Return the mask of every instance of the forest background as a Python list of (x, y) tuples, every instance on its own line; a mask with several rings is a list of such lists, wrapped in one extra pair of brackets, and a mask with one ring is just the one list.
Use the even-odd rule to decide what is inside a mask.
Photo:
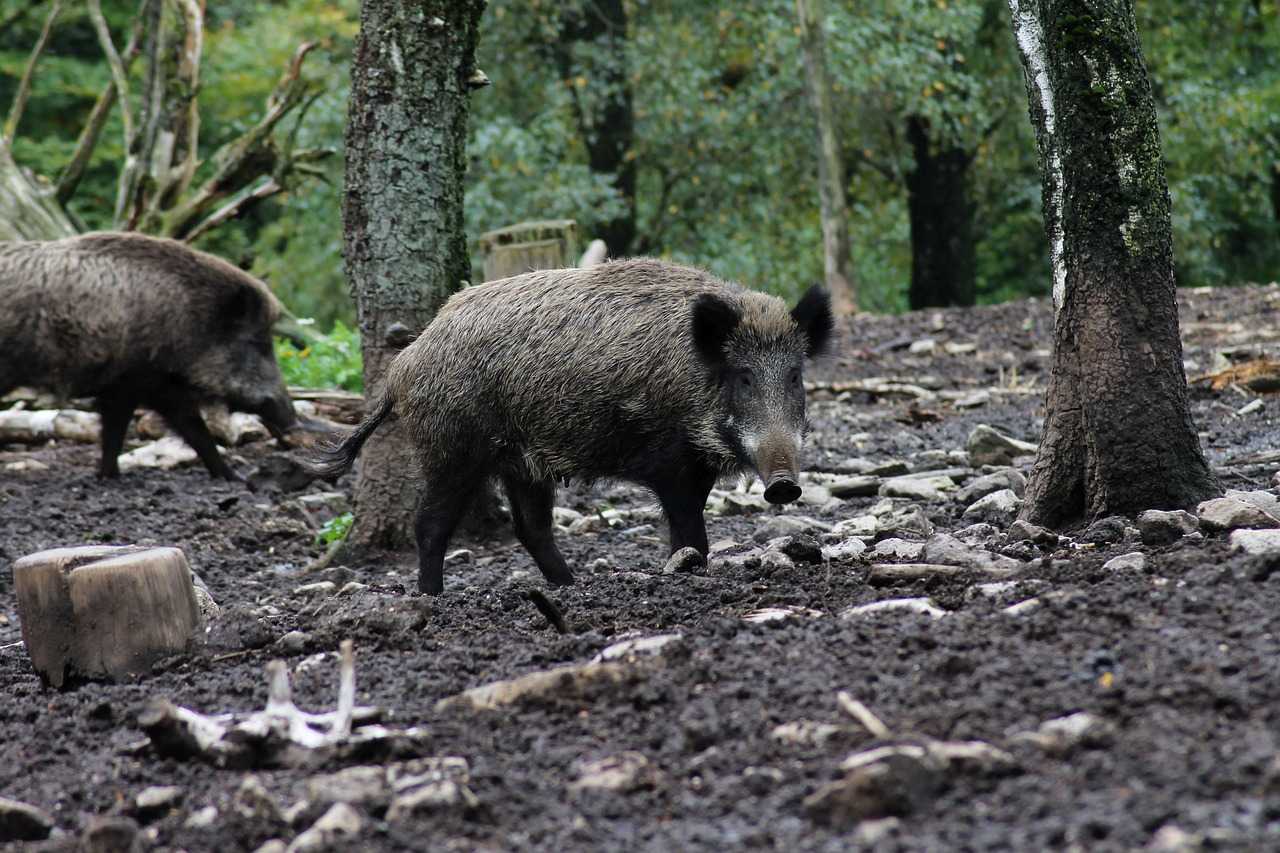
[[(466, 208), (468, 237), (527, 219), (574, 218), (584, 238), (605, 236), (614, 255), (651, 254), (700, 265), (724, 276), (790, 297), (823, 276), (814, 130), (793, 3), (725, 4), (687, 0), (491, 0), (482, 22), (478, 62), (492, 84), (472, 94)], [(861, 309), (889, 313), (909, 308), (914, 253), (930, 240), (955, 257), (952, 303), (993, 302), (1048, 292), (1049, 271), (1035, 148), (1006, 0), (870, 0), (857, 4), (827, 3), (826, 49), (846, 178), (854, 275)], [(1273, 280), (1280, 275), (1280, 0), (1138, 0), (1139, 27), (1158, 108), (1171, 197), (1178, 284), (1189, 287)], [(349, 338), (354, 308), (341, 268), (342, 141), (359, 2), (225, 0), (208, 6), (200, 99), (202, 157), (251, 127), (292, 53), (303, 40), (320, 43), (303, 66), (317, 93), (298, 126), (298, 145), (335, 150), (319, 177), (297, 174), (286, 190), (199, 239), (198, 244), (265, 278), (296, 314)], [(68, 3), (51, 37), (12, 149), (15, 160), (38, 174), (57, 175), (110, 72), (85, 8)], [(122, 152), (120, 128), (109, 123), (71, 209), (86, 229), (109, 226)], [(10, 102), (45, 15), (33, 0), (0, 0), (0, 103)], [(103, 10), (119, 42), (136, 13), (136, 3), (105, 0)]]

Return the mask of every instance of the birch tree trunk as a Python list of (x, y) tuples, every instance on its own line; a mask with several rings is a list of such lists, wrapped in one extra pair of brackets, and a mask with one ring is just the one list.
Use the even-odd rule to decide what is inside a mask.
[(1028, 485), (1022, 517), (1034, 523), (1057, 527), (1083, 518), (1189, 506), (1219, 491), (1204, 458), (1190, 415), (1176, 308), (1169, 200), (1152, 93), (1143, 62), (1131, 0), (1008, 0), (1024, 71), (1041, 166), (1045, 225), (1051, 246), (1055, 316), (1054, 358), (1041, 445)]
[[(469, 278), (470, 269), (463, 223), (463, 184), (469, 87), (483, 79), (473, 64), (483, 0), (363, 0), (360, 34), (354, 59), (346, 138), (347, 164), (344, 210), (345, 269), (356, 301), (367, 399), (378, 398), (387, 367), (402, 346), (428, 323), (440, 305)], [(413, 545), (413, 513), (421, 483), (409, 461), (414, 457), (399, 423), (388, 423), (369, 440), (362, 454), (355, 494), (357, 517), (348, 541), (351, 548), (403, 549)]]
[(852, 269), (846, 194), (847, 190), (840, 145), (836, 137), (830, 80), (826, 64), (824, 30), (825, 14), (823, 0), (794, 0), (806, 73), (806, 86), (815, 117), (820, 207), (822, 225), (825, 280), (832, 297), (833, 307), (837, 314), (848, 314), (856, 311), (856, 293)]

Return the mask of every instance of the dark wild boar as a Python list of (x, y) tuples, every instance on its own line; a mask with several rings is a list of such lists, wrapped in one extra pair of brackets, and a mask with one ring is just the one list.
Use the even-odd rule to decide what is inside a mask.
[(115, 477), (128, 423), (138, 405), (154, 409), (195, 451), (213, 476), (239, 479), (221, 456), (198, 408), (204, 402), (223, 402), (231, 409), (258, 414), (278, 439), (297, 421), (275, 359), (271, 331), (283, 308), (263, 283), (223, 260), (173, 241), (129, 233), (93, 233), (55, 241), (0, 243), (0, 395), (21, 384), (40, 387), (62, 395), (95, 397), (102, 419), (100, 476)]
[(768, 501), (785, 504), (799, 497), (798, 458), (806, 427), (803, 365), (826, 347), (834, 325), (826, 291), (813, 287), (790, 312), (781, 300), (727, 283), (699, 270), (646, 258), (577, 269), (534, 272), (464, 290), (451, 298), (420, 336), (397, 356), (388, 371), (385, 390), (359, 428), (315, 463), (314, 472), (331, 478), (350, 468), (370, 434), (394, 412), (409, 429), (425, 485), (415, 517), (421, 591), (435, 594), (443, 589), (442, 561), (450, 535), (486, 476), (500, 477), (510, 501), (515, 531), (549, 582), (566, 585), (574, 579), (552, 538), (552, 508), (557, 478), (618, 478), (636, 482), (654, 491), (669, 521), (671, 552), (687, 546), (708, 552), (703, 509), (712, 486), (722, 477), (755, 473), (764, 480)]

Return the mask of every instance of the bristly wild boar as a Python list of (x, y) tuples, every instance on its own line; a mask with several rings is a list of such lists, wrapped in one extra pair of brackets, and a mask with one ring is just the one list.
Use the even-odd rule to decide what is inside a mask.
[(443, 589), (442, 562), (448, 540), (484, 477), (500, 477), (511, 502), (515, 532), (551, 584), (569, 584), (573, 576), (553, 541), (551, 515), (557, 478), (617, 478), (637, 482), (654, 492), (669, 519), (671, 552), (690, 545), (706, 555), (708, 545), (702, 510), (717, 479), (752, 472), (764, 479), (768, 501), (785, 504), (799, 497), (798, 456), (807, 429), (802, 371), (805, 361), (825, 350), (834, 326), (827, 292), (814, 286), (790, 312), (780, 299), (726, 283), (703, 271), (649, 259), (633, 259), (579, 269), (534, 272), (464, 290), (451, 298), (418, 338), (397, 356), (389, 369), (383, 394), (355, 432), (316, 461), (312, 471), (331, 478), (348, 469), (373, 431), (394, 412), (408, 427), (425, 483), (416, 518), (420, 590), (435, 594)]
[(0, 243), (0, 395), (24, 383), (65, 395), (95, 397), (102, 416), (100, 476), (115, 477), (127, 427), (137, 406), (155, 409), (195, 451), (213, 476), (239, 479), (222, 458), (197, 406), (217, 400), (236, 410), (258, 414), (277, 438), (295, 424), (295, 414), (274, 356), (271, 329), (283, 309), (264, 284), (229, 263), (175, 241), (130, 233), (93, 233), (60, 240)]

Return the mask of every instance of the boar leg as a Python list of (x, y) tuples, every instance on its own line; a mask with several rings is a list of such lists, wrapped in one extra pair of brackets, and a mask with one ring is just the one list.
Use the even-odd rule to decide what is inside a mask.
[(154, 406), (171, 428), (189, 445), (193, 448), (204, 465), (212, 476), (233, 481), (242, 479), (228, 465), (219, 452), (216, 442), (200, 414), (197, 404), (193, 401), (181, 398), (168, 398)]
[(426, 489), (419, 499), (415, 521), (415, 533), (419, 562), (418, 586), (421, 593), (435, 595), (443, 592), (443, 561), (449, 541), (470, 503), (479, 483), (471, 478), (461, 481), (450, 481), (438, 476), (428, 476)]
[(116, 478), (120, 474), (118, 457), (122, 451), (127, 429), (136, 408), (137, 400), (130, 396), (120, 395), (116, 393), (105, 393), (98, 398), (98, 408), (101, 419), (101, 458), (97, 476), (104, 478)]
[(690, 471), (686, 469), (681, 476), (661, 479), (650, 484), (666, 514), (670, 530), (670, 552), (674, 553), (685, 547), (693, 547), (705, 556), (708, 552), (708, 541), (703, 513), (707, 498), (716, 480), (715, 473), (704, 471)]
[(534, 559), (545, 578), (551, 585), (568, 585), (574, 582), (572, 573), (555, 544), (552, 529), (552, 512), (555, 490), (554, 482), (547, 480), (531, 481), (520, 477), (503, 476), (503, 484), (511, 506), (514, 531), (517, 537)]

